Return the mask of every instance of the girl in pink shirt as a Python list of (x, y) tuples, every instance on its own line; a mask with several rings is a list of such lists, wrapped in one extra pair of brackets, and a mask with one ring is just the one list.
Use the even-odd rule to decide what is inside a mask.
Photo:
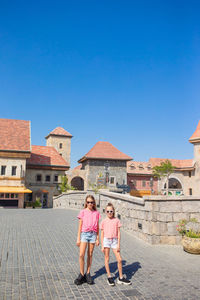
[(109, 261), (110, 249), (111, 247), (116, 257), (118, 264), (119, 277), (117, 282), (120, 284), (124, 284), (127, 285), (131, 284), (131, 282), (125, 278), (123, 277), (122, 270), (122, 259), (120, 253), (120, 230), (121, 224), (119, 219), (115, 217), (115, 211), (114, 207), (112, 203), (108, 203), (107, 207), (106, 205), (106, 210), (107, 218), (102, 221), (100, 225), (101, 233), (101, 238), (102, 252), (104, 252), (105, 260), (105, 266), (108, 278), (106, 282), (110, 285), (115, 285), (114, 280), (111, 276), (109, 265)]
[[(92, 257), (95, 243), (97, 247), (99, 244), (99, 222), (100, 214), (96, 208), (96, 203), (94, 198), (92, 195), (88, 195), (85, 200), (84, 209), (80, 211), (79, 215), (77, 216), (79, 220), (79, 225), (78, 230), (77, 241), (76, 243), (79, 248), (80, 246), (79, 264), (80, 262), (80, 273), (78, 277), (74, 282), (77, 286), (85, 282), (89, 284), (94, 284), (93, 280), (90, 274), (90, 272), (92, 261)], [(84, 260), (86, 249), (88, 246), (87, 257), (87, 267), (86, 274), (84, 274)]]

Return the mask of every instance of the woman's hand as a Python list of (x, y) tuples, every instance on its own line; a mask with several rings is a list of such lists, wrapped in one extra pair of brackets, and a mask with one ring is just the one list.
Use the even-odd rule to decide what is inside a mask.
[(120, 252), (120, 245), (118, 245), (116, 250), (118, 251), (116, 252)]
[(102, 244), (101, 250), (104, 254), (104, 246)]
[(76, 244), (79, 248), (80, 246), (80, 242), (81, 244), (80, 240), (77, 240)]
[(97, 239), (96, 242), (96, 246), (99, 246), (99, 239)]

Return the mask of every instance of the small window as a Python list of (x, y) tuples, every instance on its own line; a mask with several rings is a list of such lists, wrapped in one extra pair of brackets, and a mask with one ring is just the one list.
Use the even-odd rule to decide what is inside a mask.
[(62, 146), (63, 146), (61, 142), (59, 145), (60, 150), (61, 148), (62, 150)]
[(0, 198), (4, 198), (4, 193), (1, 193), (0, 196)]
[(14, 194), (11, 194), (11, 198), (13, 199), (14, 198)]
[(147, 167), (148, 170), (151, 170), (151, 166), (150, 163)]
[(5, 198), (9, 198), (10, 194), (9, 196), (9, 193), (6, 193), (5, 196)]
[(6, 173), (6, 166), (1, 166), (1, 175), (5, 175)]
[(142, 187), (146, 187), (146, 181), (142, 181)]
[(139, 166), (139, 169), (144, 169), (143, 165), (141, 163)]
[(58, 182), (58, 175), (54, 175), (54, 182)]
[(135, 180), (133, 180), (132, 183), (135, 188), (137, 184), (137, 181)]
[(15, 198), (18, 198), (18, 194), (15, 194)]
[(42, 175), (41, 174), (37, 174), (36, 176), (36, 180), (37, 182), (41, 182), (42, 178)]
[(191, 177), (191, 171), (189, 171), (189, 177)]
[(50, 182), (50, 175), (46, 175), (45, 181), (48, 182)]
[(15, 176), (16, 174), (17, 167), (16, 166), (12, 166), (12, 176)]
[(189, 188), (189, 195), (192, 195), (192, 188)]
[(110, 184), (114, 184), (115, 182), (115, 177), (110, 177)]

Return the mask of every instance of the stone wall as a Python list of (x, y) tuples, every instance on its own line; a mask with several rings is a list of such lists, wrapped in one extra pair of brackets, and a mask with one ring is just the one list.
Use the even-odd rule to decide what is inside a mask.
[[(116, 216), (121, 219), (124, 229), (140, 239), (142, 239), (151, 244), (180, 244), (181, 237), (176, 230), (176, 226), (179, 220), (183, 218), (188, 219), (195, 216), (200, 222), (200, 197), (195, 197), (183, 196), (177, 197), (155, 196), (146, 196), (142, 198), (132, 197), (133, 196), (119, 194), (106, 191), (99, 191), (101, 192), (94, 197), (96, 198), (98, 207), (103, 217), (105, 217), (104, 210), (108, 202), (112, 202), (116, 210)], [(75, 192), (66, 193), (54, 198), (54, 208), (73, 208), (82, 209), (87, 192), (81, 192), (73, 191)]]

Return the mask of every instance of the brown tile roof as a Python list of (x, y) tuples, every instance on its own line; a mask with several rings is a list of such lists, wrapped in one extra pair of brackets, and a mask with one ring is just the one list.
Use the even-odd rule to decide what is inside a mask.
[[(193, 167), (194, 164), (192, 159), (181, 160), (173, 159), (168, 159), (172, 164), (174, 166), (177, 168), (189, 168)], [(151, 158), (150, 157), (149, 162), (152, 166), (153, 167), (157, 165), (159, 165), (167, 159), (157, 158)]]
[(152, 174), (152, 168), (150, 163), (148, 162), (132, 161), (128, 161), (127, 164), (127, 173), (132, 174)]
[(0, 119), (0, 151), (6, 151), (4, 150), (15, 151), (30, 152), (30, 121), (19, 120), (7, 119)]
[(96, 143), (93, 148), (78, 161), (80, 163), (88, 159), (100, 159), (121, 160), (125, 160), (127, 161), (132, 159), (131, 157), (127, 155), (120, 151), (110, 143), (108, 142), (106, 142), (100, 141)]
[(63, 136), (72, 137), (72, 135), (63, 128), (61, 127), (57, 127), (52, 131), (50, 132), (46, 138), (50, 135), (54, 135)]
[[(146, 174), (144, 175), (152, 174), (152, 168), (159, 165), (167, 159), (157, 158), (150, 158), (148, 162), (131, 161), (127, 162), (127, 173), (132, 174)], [(174, 166), (178, 169), (183, 169), (192, 168), (194, 167), (194, 163), (192, 159), (183, 160), (169, 159), (168, 159), (172, 164)]]
[(82, 164), (80, 164), (73, 169), (74, 170), (80, 170), (82, 168)]
[(32, 146), (31, 156), (28, 160), (27, 158), (27, 165), (32, 165), (51, 166), (59, 166), (68, 167), (69, 165), (69, 163), (58, 153), (54, 147), (46, 146)]
[(200, 142), (200, 120), (195, 131), (191, 137), (190, 136), (189, 142), (191, 143)]

